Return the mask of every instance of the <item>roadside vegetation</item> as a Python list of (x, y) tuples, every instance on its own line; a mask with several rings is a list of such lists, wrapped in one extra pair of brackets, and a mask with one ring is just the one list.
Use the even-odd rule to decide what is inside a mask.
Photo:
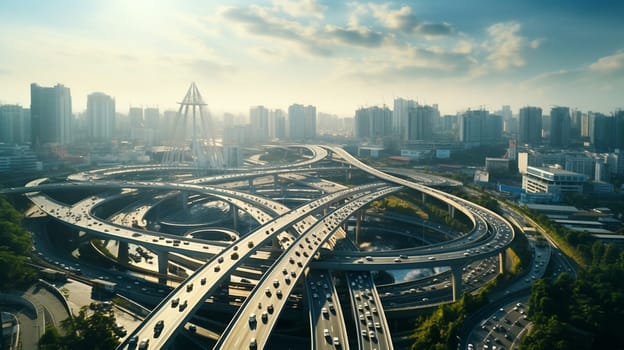
[(603, 349), (624, 349), (624, 334), (621, 329), (624, 312), (624, 250), (611, 245), (604, 245), (600, 242), (595, 242), (591, 249), (591, 263), (589, 267), (580, 271), (576, 280), (566, 273), (559, 275), (555, 280), (541, 279), (534, 284), (529, 302), (529, 316), (533, 323), (532, 329), (527, 336), (523, 338), (520, 349), (526, 350)]
[(35, 271), (27, 265), (32, 247), (32, 239), (30, 233), (21, 226), (22, 216), (5, 198), (0, 196), (0, 290), (5, 290), (25, 286), (33, 282), (36, 276)]
[(60, 323), (65, 335), (61, 335), (58, 329), (53, 326), (46, 327), (46, 331), (40, 339), (38, 346), (38, 350), (107, 350), (116, 348), (120, 343), (117, 334), (117, 328), (114, 315), (108, 312), (96, 310), (89, 315), (90, 312), (86, 306), (80, 309), (79, 313), (75, 317), (66, 319)]

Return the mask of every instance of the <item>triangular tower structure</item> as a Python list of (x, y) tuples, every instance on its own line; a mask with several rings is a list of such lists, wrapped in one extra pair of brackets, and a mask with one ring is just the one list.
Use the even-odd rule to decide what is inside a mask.
[[(217, 145), (214, 138), (212, 120), (210, 115), (194, 81), (190, 86), (182, 102), (179, 102), (180, 107), (173, 125), (172, 133), (170, 134), (172, 142), (169, 151), (163, 156), (163, 164), (170, 165), (176, 165), (184, 163), (192, 162), (195, 167), (200, 168), (219, 168), (223, 167), (223, 159), (221, 147)], [(188, 141), (190, 135), (187, 135), (189, 126), (191, 130), (192, 137), (189, 146)]]

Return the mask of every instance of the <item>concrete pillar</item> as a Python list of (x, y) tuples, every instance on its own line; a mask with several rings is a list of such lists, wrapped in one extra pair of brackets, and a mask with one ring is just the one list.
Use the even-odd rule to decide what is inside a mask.
[(238, 228), (238, 211), (237, 207), (232, 204), (230, 204), (230, 211), (232, 212), (233, 228), (235, 230), (239, 229)]
[(450, 204), (448, 204), (448, 209), (449, 215), (451, 218), (455, 218), (455, 207)]
[(158, 263), (159, 283), (162, 284), (167, 284), (168, 265), (168, 252), (166, 251), (158, 251), (157, 254), (158, 259)]
[(275, 191), (278, 187), (279, 182), (279, 178), (278, 174), (274, 174), (273, 177), (273, 182), (274, 180), (273, 187)]
[(118, 251), (117, 262), (122, 265), (125, 266), (128, 264), (129, 258), (128, 246), (128, 242), (120, 241), (119, 242)]
[(426, 195), (423, 191), (421, 194), (421, 199), (423, 203), (426, 203)]
[(359, 211), (355, 213), (356, 218), (355, 235), (355, 241), (356, 245), (359, 245), (360, 241), (360, 231), (362, 218), (362, 214), (361, 211)]
[(453, 301), (457, 301), (461, 297), (462, 293), (462, 270), (463, 266), (461, 265), (457, 265), (455, 266), (451, 266), (451, 275), (452, 287)]
[(180, 197), (182, 208), (185, 211), (189, 210), (188, 209), (188, 192), (181, 192)]
[(253, 192), (253, 178), (249, 178), (248, 181), (248, 185), (250, 193), (251, 192)]
[(498, 255), (499, 263), (499, 273), (502, 274), (504, 273), (505, 261), (506, 255), (504, 250), (501, 250)]

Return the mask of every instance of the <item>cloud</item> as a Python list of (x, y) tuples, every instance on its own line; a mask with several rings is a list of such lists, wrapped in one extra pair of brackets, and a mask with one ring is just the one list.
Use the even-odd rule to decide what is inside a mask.
[(424, 22), (419, 19), (412, 13), (412, 9), (408, 6), (403, 6), (398, 9), (391, 9), (389, 3), (381, 4), (368, 3), (359, 8), (357, 12), (361, 14), (368, 12), (363, 9), (366, 8), (372, 13), (373, 17), (382, 24), (386, 28), (399, 31), (410, 34), (419, 34), (427, 36), (438, 36), (449, 35), (455, 33), (454, 27), (447, 23), (436, 23)]
[(600, 58), (596, 61), (589, 65), (589, 70), (593, 72), (608, 73), (624, 70), (624, 51), (619, 51), (614, 54)]
[(327, 25), (325, 30), (329, 37), (337, 40), (343, 43), (356, 46), (371, 47), (380, 47), (384, 40), (384, 36), (382, 33), (376, 32), (364, 27), (356, 28), (343, 28)]
[(434, 36), (449, 35), (454, 32), (454, 28), (450, 24), (446, 23), (425, 23), (417, 27), (417, 31), (425, 35)]
[(275, 9), (283, 12), (293, 17), (315, 17), (319, 19), (323, 19), (326, 8), (327, 7), (319, 5), (315, 0), (273, 0), (273, 4)]
[(530, 45), (526, 37), (518, 35), (521, 25), (517, 22), (512, 21), (510, 22), (503, 22), (494, 24), (487, 28), (487, 33), (489, 38), (483, 45), (485, 49), (489, 53), (487, 57), (488, 61), (493, 64), (495, 69), (501, 71), (514, 67), (520, 67), (525, 66), (526, 62), (523, 56), (523, 48), (534, 46), (539, 46), (538, 44)]
[(289, 21), (273, 16), (269, 12), (262, 8), (256, 6), (252, 6), (248, 8), (237, 8), (233, 7), (222, 9), (221, 14), (224, 18), (240, 24), (244, 26), (247, 32), (262, 35), (290, 40), (301, 40), (301, 27), (297, 22)]
[(190, 62), (190, 68), (194, 74), (198, 74), (208, 76), (212, 78), (217, 77), (226, 78), (237, 71), (237, 70), (233, 65), (225, 64), (206, 59), (198, 59)]

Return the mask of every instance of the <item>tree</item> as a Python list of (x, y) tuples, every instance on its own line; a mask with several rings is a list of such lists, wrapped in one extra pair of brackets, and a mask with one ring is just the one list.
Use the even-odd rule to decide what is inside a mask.
[(47, 329), (39, 342), (39, 349), (43, 350), (54, 349), (63, 350), (67, 349), (88, 350), (103, 350), (114, 349), (120, 343), (115, 333), (116, 325), (114, 314), (97, 310), (90, 316), (88, 316), (89, 311), (87, 307), (82, 307), (79, 312), (75, 317), (67, 319), (61, 322), (61, 326), (67, 335), (59, 337), (57, 329)]

